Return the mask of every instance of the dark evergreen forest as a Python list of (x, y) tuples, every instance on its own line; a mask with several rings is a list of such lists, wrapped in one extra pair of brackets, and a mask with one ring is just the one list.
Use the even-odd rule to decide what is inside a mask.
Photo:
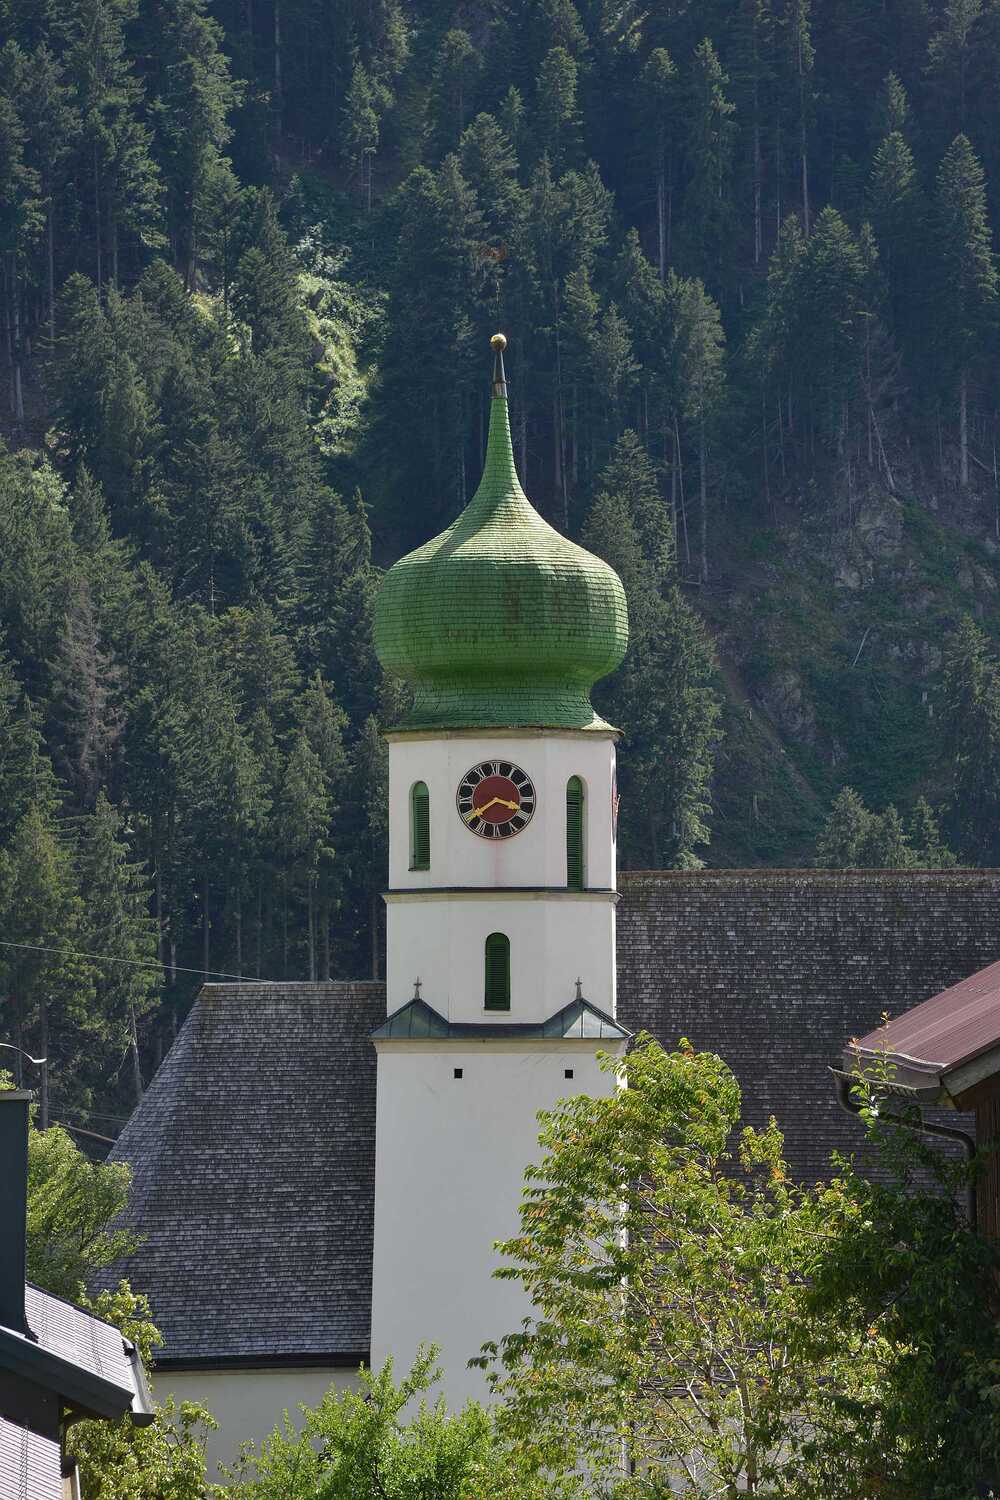
[(1000, 482), (997, 457), (998, 279), (993, 247), (1000, 206), (1000, 0), (575, 0), (0, 0), (0, 365), (0, 982), (6, 1038), (49, 1060), (49, 1115), (111, 1135), (169, 1044), (203, 973), (294, 979), (379, 973), (386, 833), (380, 724), (392, 721), (404, 689), (381, 674), (371, 649), (370, 614), (382, 567), (450, 522), (475, 490), (484, 448), (491, 332), (506, 331), (515, 447), (524, 487), (550, 521), (614, 562), (629, 589), (633, 643), (624, 668), (598, 691), (600, 709), (623, 727), (621, 859), (630, 867), (739, 863), (1000, 861)]

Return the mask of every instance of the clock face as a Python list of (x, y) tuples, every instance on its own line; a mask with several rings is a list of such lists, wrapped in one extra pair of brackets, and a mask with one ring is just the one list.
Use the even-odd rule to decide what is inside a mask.
[(503, 760), (490, 760), (477, 764), (466, 773), (459, 786), (456, 799), (459, 814), (466, 827), (480, 837), (497, 840), (508, 838), (520, 832), (532, 817), (536, 800), (535, 787), (526, 772), (514, 763)]

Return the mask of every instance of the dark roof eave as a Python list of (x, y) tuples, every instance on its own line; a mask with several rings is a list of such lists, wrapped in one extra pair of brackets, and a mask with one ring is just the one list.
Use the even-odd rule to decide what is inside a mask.
[[(0, 1368), (58, 1394), (65, 1404), (88, 1416), (95, 1416), (114, 1420), (136, 1410), (136, 1404), (143, 1399), (137, 1391), (125, 1388), (77, 1365), (7, 1328), (0, 1327)], [(141, 1423), (142, 1407), (137, 1418)], [(153, 1419), (149, 1406), (149, 1421)]]
[(156, 1373), (194, 1373), (221, 1370), (296, 1368), (356, 1369), (370, 1363), (370, 1351), (366, 1349), (357, 1351), (319, 1352), (290, 1352), (232, 1355), (164, 1356), (155, 1360)]
[(928, 1060), (886, 1050), (855, 1046), (844, 1049), (844, 1068), (853, 1073), (859, 1061), (865, 1073), (871, 1076), (870, 1065), (876, 1062), (893, 1070), (893, 1075), (885, 1091), (906, 1093), (919, 1098), (922, 1103), (940, 1103), (946, 1107), (956, 1107), (955, 1100), (970, 1089), (992, 1077), (1000, 1077), (1000, 1043), (994, 1042), (948, 1066)]

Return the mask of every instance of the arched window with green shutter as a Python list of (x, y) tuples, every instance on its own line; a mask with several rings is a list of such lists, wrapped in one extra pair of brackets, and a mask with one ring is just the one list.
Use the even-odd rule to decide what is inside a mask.
[(410, 870), (428, 870), (430, 865), (430, 837), (429, 794), (427, 786), (423, 781), (417, 781), (411, 789), (410, 800)]
[(492, 933), (487, 937), (485, 945), (485, 1009), (510, 1011), (510, 942), (508, 937), (501, 933)]
[(566, 790), (566, 840), (567, 862), (567, 886), (571, 889), (583, 890), (585, 882), (584, 838), (584, 787), (580, 778), (575, 776), (569, 779)]

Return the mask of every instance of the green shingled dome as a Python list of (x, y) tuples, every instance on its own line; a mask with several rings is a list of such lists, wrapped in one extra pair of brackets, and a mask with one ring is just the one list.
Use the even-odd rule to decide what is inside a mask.
[(628, 637), (626, 601), (619, 577), (610, 566), (556, 532), (535, 510), (520, 487), (514, 463), (505, 395), (493, 394), (485, 470), (475, 497), (449, 529), (394, 564), (384, 579), (375, 609), (375, 645), (381, 664), (413, 685), (414, 705), (397, 729), (540, 726), (550, 728), (607, 729), (590, 704), (590, 687), (622, 662)]

